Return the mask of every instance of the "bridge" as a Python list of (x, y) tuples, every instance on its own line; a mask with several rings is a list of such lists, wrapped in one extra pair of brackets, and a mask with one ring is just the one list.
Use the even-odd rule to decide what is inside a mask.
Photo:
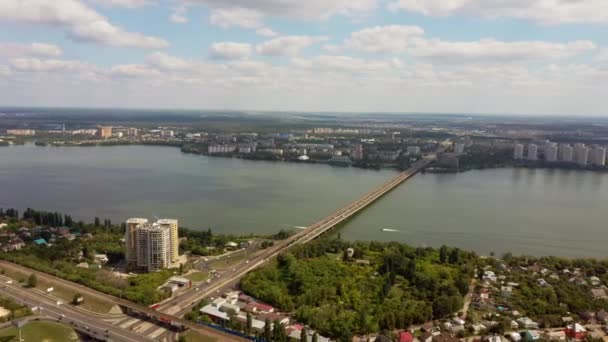
[(451, 141), (445, 140), (440, 146), (435, 153), (428, 154), (414, 164), (408, 169), (359, 198), (334, 212), (303, 230), (285, 239), (278, 242), (250, 260), (241, 262), (215, 282), (198, 291), (190, 291), (173, 300), (164, 303), (157, 310), (177, 316), (182, 316), (201, 300), (237, 283), (241, 278), (251, 271), (261, 266), (293, 245), (306, 243), (326, 233), (362, 210), (413, 176), (436, 160), (436, 153), (444, 152)]

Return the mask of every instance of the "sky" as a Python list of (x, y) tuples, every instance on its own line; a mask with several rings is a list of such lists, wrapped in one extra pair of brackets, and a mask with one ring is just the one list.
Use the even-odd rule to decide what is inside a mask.
[(0, 106), (19, 106), (166, 108), (294, 111), (455, 113), (608, 116), (608, 0), (0, 0)]

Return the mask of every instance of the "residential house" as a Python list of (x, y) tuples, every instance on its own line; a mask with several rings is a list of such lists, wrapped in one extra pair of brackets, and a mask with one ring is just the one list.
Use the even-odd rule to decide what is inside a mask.
[(438, 335), (434, 336), (433, 335), (432, 342), (460, 342), (460, 340), (452, 334), (444, 332)]
[(608, 312), (602, 309), (596, 313), (596, 319), (598, 323), (604, 324), (608, 324)]
[(528, 317), (522, 317), (517, 320), (517, 322), (523, 330), (524, 329), (538, 329), (538, 323), (535, 322)]
[(533, 341), (537, 340), (541, 338), (541, 336), (539, 332), (535, 330), (527, 330), (526, 332), (525, 330), (524, 336), (527, 341)]
[(512, 293), (512, 287), (510, 286), (502, 286), (501, 289), (501, 296), (504, 297), (508, 298), (511, 297)]
[(603, 288), (594, 288), (592, 289), (591, 290), (591, 294), (594, 299), (607, 299), (608, 297), (608, 295), (605, 289)]
[(587, 333), (587, 329), (578, 323), (575, 323), (573, 324), (568, 325), (564, 331), (566, 336), (570, 339), (578, 340), (582, 340), (586, 337)]
[(404, 331), (399, 334), (399, 342), (412, 342), (414, 341), (414, 337), (411, 332), (407, 331)]
[(566, 340), (566, 333), (563, 331), (549, 331), (544, 334), (545, 339), (549, 340), (550, 341), (561, 341)]

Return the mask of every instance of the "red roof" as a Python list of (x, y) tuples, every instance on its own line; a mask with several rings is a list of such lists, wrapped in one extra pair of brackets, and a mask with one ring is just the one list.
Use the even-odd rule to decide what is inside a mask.
[(274, 308), (270, 305), (262, 303), (256, 302), (251, 302), (247, 305), (250, 305), (256, 308), (257, 308), (257, 310), (265, 312), (270, 312), (274, 310)]
[(400, 333), (399, 340), (401, 342), (412, 342), (414, 339), (413, 335), (409, 332), (405, 331)]

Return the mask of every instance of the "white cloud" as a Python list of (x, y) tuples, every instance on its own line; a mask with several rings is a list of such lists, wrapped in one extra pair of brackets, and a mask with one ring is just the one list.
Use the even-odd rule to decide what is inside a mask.
[(186, 70), (192, 66), (192, 62), (173, 56), (160, 52), (155, 52), (155, 53), (148, 55), (145, 60), (148, 64), (162, 70)]
[(352, 49), (366, 52), (383, 53), (402, 53), (411, 43), (412, 38), (420, 37), (424, 34), (424, 30), (417, 26), (395, 25), (377, 26), (360, 30), (352, 33), (346, 41), (344, 45)]
[(390, 63), (383, 61), (372, 61), (346, 56), (319, 56), (309, 59), (294, 59), (292, 62), (295, 67), (325, 72), (343, 72), (356, 73), (377, 72), (388, 71), (391, 67)]
[(149, 36), (140, 33), (127, 31), (111, 23), (104, 17), (80, 1), (76, 0), (4, 0), (0, 8), (0, 21), (18, 22), (64, 28), (70, 37), (75, 40), (124, 47), (153, 48), (164, 48), (168, 46), (168, 42), (161, 38)]
[(103, 6), (117, 8), (126, 8), (131, 9), (143, 7), (152, 3), (148, 0), (92, 0), (93, 2)]
[(43, 43), (34, 42), (29, 44), (15, 43), (0, 43), (0, 56), (11, 58), (17, 57), (30, 56), (40, 56), (53, 57), (60, 56), (62, 52), (61, 48), (56, 45)]
[(311, 36), (283, 36), (281, 37), (275, 38), (259, 44), (255, 47), (258, 54), (269, 56), (295, 56), (299, 54), (300, 50), (307, 47), (320, 42), (325, 41), (329, 38), (325, 37)]
[(242, 59), (248, 58), (252, 52), (252, 46), (246, 43), (226, 42), (220, 42), (211, 44), (209, 51), (211, 58), (216, 59), (225, 59), (229, 60)]
[(180, 5), (173, 9), (173, 13), (170, 15), (169, 20), (172, 22), (182, 24), (182, 23), (186, 23), (188, 22), (188, 18), (186, 16), (187, 9), (187, 5)]
[(112, 67), (109, 71), (110, 76), (122, 77), (135, 78), (139, 78), (156, 77), (162, 75), (159, 71), (140, 64), (125, 64), (119, 65)]
[(409, 50), (412, 55), (431, 59), (438, 62), (448, 63), (457, 62), (486, 62), (499, 63), (538, 60), (546, 60), (567, 59), (596, 49), (595, 44), (589, 41), (578, 41), (566, 43), (555, 43), (539, 41), (525, 41), (505, 42), (492, 39), (483, 39), (478, 41), (464, 42), (457, 42), (443, 41), (439, 39), (417, 39)]
[(256, 34), (267, 37), (274, 37), (278, 35), (276, 32), (271, 29), (267, 27), (261, 27), (256, 30)]
[(528, 20), (545, 24), (584, 23), (608, 23), (608, 1), (602, 0), (515, 0), (507, 1), (485, 0), (395, 0), (389, 4), (389, 9), (394, 11), (403, 10), (419, 13), (429, 16), (472, 15), (487, 18), (500, 18), (507, 17)]
[(603, 48), (597, 55), (595, 59), (597, 62), (602, 63), (608, 64), (608, 48)]
[(262, 14), (258, 11), (246, 8), (232, 8), (230, 9), (217, 9), (212, 12), (210, 18), (210, 23), (223, 28), (238, 27), (253, 29), (262, 26), (261, 20)]
[(248, 10), (263, 16), (274, 16), (310, 20), (327, 19), (335, 15), (356, 15), (369, 12), (373, 10), (377, 7), (377, 0), (308, 0), (304, 1), (300, 0), (197, 0), (181, 0), (185, 3), (199, 3), (210, 7), (215, 10), (221, 9), (226, 10)]
[(40, 72), (79, 72), (91, 69), (91, 64), (74, 60), (65, 60), (49, 59), (43, 60), (35, 58), (15, 58), (10, 61), (10, 65), (14, 70), (22, 72), (31, 72), (35, 73)]

